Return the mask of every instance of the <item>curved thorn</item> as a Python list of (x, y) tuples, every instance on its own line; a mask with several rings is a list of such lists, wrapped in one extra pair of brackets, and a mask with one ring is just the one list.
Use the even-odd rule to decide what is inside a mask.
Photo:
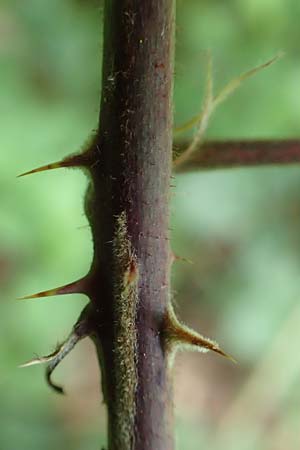
[(164, 335), (167, 347), (170, 346), (174, 349), (186, 348), (190, 350), (197, 350), (201, 352), (213, 351), (232, 361), (236, 363), (235, 359), (230, 355), (224, 352), (215, 341), (205, 337), (181, 323), (179, 321), (175, 313), (172, 305), (170, 304), (168, 307), (167, 312), (165, 318), (164, 331)]
[(69, 294), (80, 293), (86, 294), (87, 290), (88, 283), (88, 279), (89, 278), (85, 277), (83, 278), (78, 280), (74, 282), (64, 285), (48, 290), (39, 292), (35, 294), (30, 295), (17, 298), (17, 300), (23, 300), (39, 298), (52, 296)]
[(59, 394), (60, 394), (64, 395), (65, 393), (64, 389), (60, 386), (54, 383), (51, 378), (52, 370), (48, 367), (46, 370), (46, 374), (45, 374), (47, 385), (51, 388)]
[(43, 364), (48, 362), (52, 360), (56, 355), (59, 350), (59, 348), (49, 355), (41, 357), (37, 356), (37, 357), (30, 360), (18, 366), (20, 368), (26, 368), (34, 365)]
[(55, 369), (60, 363), (73, 349), (79, 341), (88, 336), (92, 333), (93, 328), (90, 316), (91, 309), (91, 305), (89, 303), (83, 310), (73, 328), (72, 332), (68, 338), (59, 348), (55, 355), (50, 361), (46, 369), (46, 380), (49, 386), (54, 389), (57, 393), (64, 394), (64, 391), (62, 387), (53, 383), (51, 376)]
[(93, 328), (90, 314), (91, 308), (89, 303), (84, 309), (80, 315), (79, 318), (73, 328), (72, 332), (69, 336), (63, 343), (58, 346), (54, 352), (47, 356), (34, 358), (18, 367), (28, 367), (37, 364), (48, 363), (46, 370), (46, 378), (48, 385), (52, 388), (57, 392), (63, 394), (64, 392), (63, 388), (59, 386), (52, 382), (51, 376), (54, 370), (60, 363), (73, 349), (78, 342), (92, 333)]
[(64, 393), (63, 388), (59, 386), (52, 382), (51, 376), (54, 370), (67, 355), (72, 351), (75, 346), (83, 337), (83, 336), (78, 335), (74, 330), (69, 337), (59, 348), (56, 352), (55, 356), (50, 360), (48, 365), (46, 369), (46, 378), (48, 385), (52, 388), (57, 392), (62, 394)]

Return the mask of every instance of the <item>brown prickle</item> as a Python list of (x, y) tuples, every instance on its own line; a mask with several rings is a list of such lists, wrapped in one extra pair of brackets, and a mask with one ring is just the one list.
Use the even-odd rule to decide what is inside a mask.
[(183, 324), (178, 323), (175, 333), (175, 341), (177, 338), (179, 346), (181, 345), (185, 346), (190, 347), (191, 350), (197, 350), (197, 346), (200, 351), (212, 351), (230, 360), (235, 363), (237, 362), (233, 357), (225, 352), (219, 347), (218, 343), (210, 339), (205, 337), (193, 330)]
[(171, 254), (171, 261), (172, 263), (180, 261), (181, 262), (190, 263), (188, 264), (193, 264), (195, 263), (191, 260), (187, 258), (183, 257), (182, 257), (178, 255), (172, 251)]
[(17, 178), (25, 176), (39, 172), (50, 170), (63, 167), (68, 167), (64, 161), (61, 161), (57, 162), (49, 164), (30, 170), (18, 175)]
[(55, 169), (60, 168), (70, 168), (83, 167), (87, 167), (90, 165), (90, 161), (89, 154), (87, 153), (80, 153), (82, 154), (77, 154), (69, 156), (60, 161), (48, 164), (25, 172), (17, 176), (18, 178), (39, 172), (41, 172)]
[(218, 348), (216, 348), (212, 349), (212, 350), (229, 360), (235, 364), (238, 364), (237, 360), (231, 355), (227, 353), (225, 353), (222, 349)]
[(33, 294), (26, 296), (17, 298), (17, 300), (23, 300), (39, 298), (47, 297), (52, 296), (70, 294), (74, 294), (78, 293), (87, 295), (88, 287), (88, 279), (87, 275), (77, 281), (48, 290), (39, 292), (35, 294)]
[(172, 305), (170, 304), (167, 310), (165, 317), (163, 332), (164, 344), (167, 352), (174, 355), (174, 351), (186, 348), (189, 350), (196, 350), (204, 352), (213, 351), (234, 362), (236, 362), (232, 356), (224, 352), (219, 346), (217, 342), (205, 337), (181, 323), (179, 321), (176, 316)]

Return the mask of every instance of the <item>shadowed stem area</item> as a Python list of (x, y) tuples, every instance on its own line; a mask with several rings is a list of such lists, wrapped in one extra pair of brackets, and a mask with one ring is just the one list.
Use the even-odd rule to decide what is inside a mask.
[[(175, 168), (176, 173), (190, 172), (205, 169), (210, 169), (242, 167), (251, 167), (267, 165), (282, 165), (300, 163), (300, 140), (287, 139), (289, 140), (247, 140), (239, 141), (235, 140), (221, 141), (209, 141), (200, 145), (186, 161)], [(189, 141), (179, 141), (174, 143), (174, 153), (181, 154), (189, 145)]]
[(105, 0), (103, 74), (103, 80), (99, 130), (97, 134), (91, 169), (92, 186), (87, 195), (86, 210), (91, 226), (94, 244), (94, 258), (91, 272), (93, 288), (90, 294), (96, 320), (96, 330), (94, 338), (102, 370), (104, 398), (108, 408), (109, 450), (173, 450), (171, 392), (167, 371), (167, 363), (161, 340), (161, 330), (170, 296), (169, 277), (170, 264), (169, 231), (169, 193), (172, 153), (172, 93), (174, 34), (174, 0)]

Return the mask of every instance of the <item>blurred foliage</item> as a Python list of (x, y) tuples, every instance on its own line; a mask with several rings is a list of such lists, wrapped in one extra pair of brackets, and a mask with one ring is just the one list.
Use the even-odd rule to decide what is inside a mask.
[[(58, 0), (0, 0), (0, 84), (1, 88), (0, 179), (0, 280), (1, 286), (0, 371), (0, 448), (4, 450), (51, 448), (78, 450), (99, 449), (99, 433), (105, 442), (104, 408), (100, 404), (99, 374), (92, 344), (81, 343), (55, 375), (66, 387), (69, 396), (61, 398), (49, 391), (44, 382), (42, 368), (17, 369), (18, 365), (34, 355), (48, 353), (69, 331), (86, 300), (82, 295), (16, 303), (14, 298), (72, 281), (87, 271), (91, 260), (92, 244), (82, 206), (86, 180), (83, 174), (75, 171), (55, 171), (18, 180), (14, 177), (23, 171), (60, 158), (80, 148), (97, 123), (100, 91), (102, 5), (100, 1)], [(236, 366), (214, 355), (179, 355), (175, 369), (175, 387), (178, 448), (184, 450), (204, 448), (228, 450), (298, 449), (300, 445), (299, 427), (300, 415), (300, 359), (297, 352), (300, 339), (299, 277), (300, 273), (300, 169), (296, 166), (207, 172), (178, 177), (172, 200), (173, 249), (177, 253), (194, 261), (193, 265), (178, 263), (173, 273), (174, 296), (183, 319), (204, 334), (216, 338), (240, 363)], [(205, 50), (210, 49), (213, 56), (216, 89), (233, 77), (284, 50), (286, 57), (244, 84), (235, 95), (219, 108), (209, 127), (208, 138), (297, 137), (300, 105), (299, 77), (300, 3), (296, 0), (177, 0), (177, 43), (175, 97), (175, 123), (179, 125), (200, 111), (205, 75)]]

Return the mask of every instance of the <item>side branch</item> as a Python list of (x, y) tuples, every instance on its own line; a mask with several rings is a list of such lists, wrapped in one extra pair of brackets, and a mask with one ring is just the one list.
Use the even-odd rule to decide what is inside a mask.
[[(209, 141), (201, 145), (190, 157), (190, 158), (174, 168), (174, 173), (183, 173), (206, 169), (220, 169), (240, 167), (251, 167), (269, 165), (280, 165), (300, 163), (300, 140), (256, 140), (234, 141)], [(177, 143), (175, 142), (173, 148), (173, 153), (178, 155), (186, 149), (189, 145), (189, 141), (182, 141)]]

